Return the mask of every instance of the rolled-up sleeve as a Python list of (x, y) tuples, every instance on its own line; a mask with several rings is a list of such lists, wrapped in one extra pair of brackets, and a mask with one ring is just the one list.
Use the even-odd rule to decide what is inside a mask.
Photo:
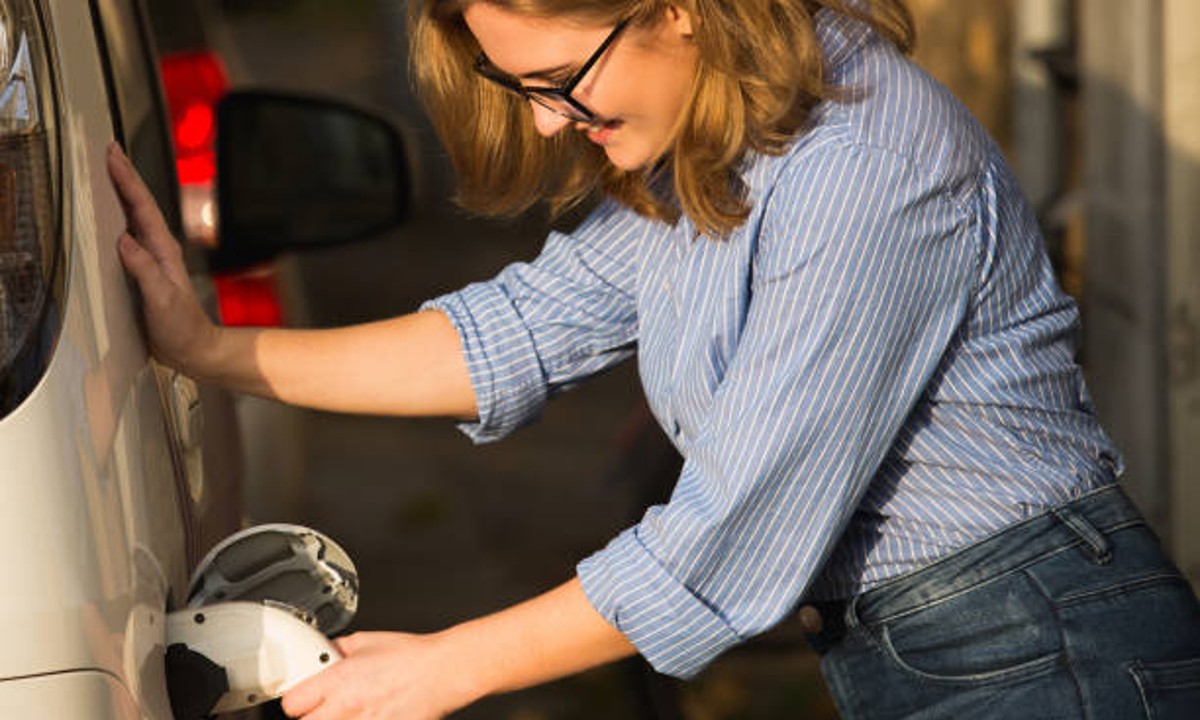
[(478, 419), (460, 426), (476, 443), (497, 440), (538, 418), (548, 398), (579, 381), (604, 370), (632, 355), (636, 348), (637, 320), (635, 296), (637, 245), (648, 229), (649, 222), (611, 203), (603, 203), (571, 234), (551, 232), (539, 257), (532, 262), (511, 264), (490, 281), (477, 283), (425, 303), (422, 309), (436, 309), (446, 314), (459, 334), (478, 408)]
[(686, 461), (669, 503), (651, 508), (641, 521), (577, 567), (589, 601), (661, 672), (684, 677), (696, 674), (722, 651), (777, 624), (799, 602), (834, 545), (965, 316), (978, 267), (969, 211), (951, 197), (946, 180), (889, 151), (849, 145), (794, 162), (777, 181), (761, 225), (754, 230), (750, 297), (735, 349), (702, 417), (683, 440)]

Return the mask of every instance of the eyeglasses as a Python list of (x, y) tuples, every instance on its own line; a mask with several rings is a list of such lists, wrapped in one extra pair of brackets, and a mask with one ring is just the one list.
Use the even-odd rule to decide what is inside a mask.
[(620, 35), (632, 18), (627, 18), (617, 24), (600, 46), (583, 65), (580, 69), (562, 84), (557, 86), (528, 86), (511, 76), (496, 68), (482, 51), (475, 59), (474, 70), (483, 77), (518, 95), (526, 100), (534, 102), (555, 113), (576, 122), (592, 123), (597, 120), (597, 114), (573, 97), (571, 93)]

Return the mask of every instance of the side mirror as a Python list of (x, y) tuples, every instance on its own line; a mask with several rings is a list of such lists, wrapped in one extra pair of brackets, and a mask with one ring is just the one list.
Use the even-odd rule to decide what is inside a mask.
[(210, 261), (216, 269), (234, 268), (260, 262), (286, 251), (344, 243), (373, 236), (402, 224), (409, 209), (411, 189), (405, 145), (398, 131), (384, 119), (333, 101), (253, 91), (230, 92), (218, 105), (217, 166), (217, 194), (219, 217), (219, 243)]

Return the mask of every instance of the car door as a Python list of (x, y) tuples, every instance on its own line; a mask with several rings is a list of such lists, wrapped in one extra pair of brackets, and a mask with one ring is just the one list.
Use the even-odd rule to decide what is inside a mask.
[[(229, 394), (217, 388), (197, 386), (190, 378), (158, 365), (156, 373), (173, 442), (172, 450), (185, 508), (189, 568), (194, 566), (200, 555), (239, 526), (241, 470), (237, 422)], [(107, 49), (110, 96), (115, 136), (119, 139), (161, 207), (176, 237), (184, 238), (179, 201), (179, 190), (169, 117), (158, 73), (158, 56), (153, 46), (149, 16), (137, 0), (95, 0), (102, 43)], [(215, 316), (215, 295), (203, 252), (187, 242), (184, 246), (196, 291)]]
[(176, 227), (172, 169), (156, 75), (138, 3), (128, 0), (0, 0), (0, 316), (4, 323), (0, 371), (0, 543), (10, 550), (0, 608), (0, 628), (11, 650), (0, 654), (0, 718), (170, 718), (164, 663), (166, 616), (185, 603), (189, 571), (211, 540), (232, 531), (237, 519), (236, 495), (207, 482), (205, 406), (195, 385), (154, 365), (139, 332), (134, 296), (114, 250), (125, 219), (105, 171), (106, 148), (114, 138), (123, 142)]

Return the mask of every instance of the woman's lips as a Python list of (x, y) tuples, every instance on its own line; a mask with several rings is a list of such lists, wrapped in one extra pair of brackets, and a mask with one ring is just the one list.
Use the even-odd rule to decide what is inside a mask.
[(607, 121), (597, 126), (588, 128), (586, 133), (588, 138), (597, 145), (604, 146), (608, 144), (613, 134), (623, 123), (617, 120)]

